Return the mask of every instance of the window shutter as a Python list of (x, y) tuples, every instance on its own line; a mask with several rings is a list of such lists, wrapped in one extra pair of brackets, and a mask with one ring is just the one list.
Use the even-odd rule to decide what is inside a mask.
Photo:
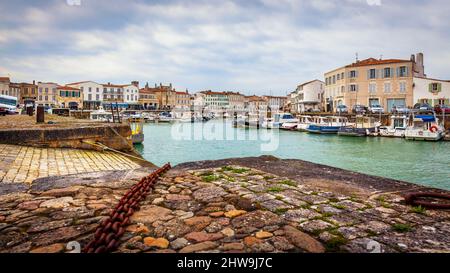
[(396, 76), (399, 77), (400, 77), (400, 69), (398, 66), (396, 69)]
[(394, 78), (394, 69), (392, 68), (390, 68), (390, 74), (391, 78)]
[(355, 85), (355, 91), (358, 92), (359, 90), (359, 85)]
[(355, 77), (358, 78), (359, 76), (359, 71), (356, 70), (355, 73)]
[(405, 67), (406, 75), (404, 76), (409, 77), (409, 67)]
[(370, 75), (371, 71), (369, 68), (367, 71), (367, 79), (370, 79)]
[(438, 83), (438, 90), (436, 91), (441, 92), (442, 88), (442, 84), (440, 83)]
[(432, 83), (430, 83), (429, 86), (429, 92), (430, 92), (434, 91), (432, 90), (433, 86), (432, 88)]

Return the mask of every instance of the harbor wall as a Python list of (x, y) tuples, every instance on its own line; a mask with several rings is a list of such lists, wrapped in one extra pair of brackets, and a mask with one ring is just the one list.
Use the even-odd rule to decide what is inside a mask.
[(103, 149), (90, 143), (100, 142), (110, 148), (125, 152), (130, 152), (135, 154), (131, 141), (127, 139), (131, 134), (131, 127), (127, 124), (102, 124), (100, 125), (82, 126), (76, 125), (66, 128), (32, 128), (28, 129), (20, 128), (19, 129), (13, 128), (0, 130), (0, 143), (5, 144), (23, 145), (37, 147), (62, 148), (88, 149), (97, 150)]

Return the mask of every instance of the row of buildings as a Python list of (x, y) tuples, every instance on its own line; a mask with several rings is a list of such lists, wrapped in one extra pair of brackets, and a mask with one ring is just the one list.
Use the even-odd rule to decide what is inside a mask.
[(430, 78), (425, 75), (424, 56), (421, 52), (416, 55), (411, 55), (410, 59), (379, 59), (371, 58), (364, 60), (357, 60), (353, 63), (332, 70), (324, 74), (324, 80), (314, 80), (299, 85), (296, 90), (289, 95), (289, 109), (295, 113), (301, 113), (310, 110), (318, 110), (332, 113), (338, 105), (344, 105), (351, 109), (355, 105), (373, 106), (380, 105), (387, 111), (391, 111), (394, 106), (412, 107), (417, 103), (426, 103), (432, 106), (437, 105), (450, 104), (450, 81)]
[(227, 92), (202, 91), (192, 95), (187, 91), (176, 91), (172, 84), (166, 85), (162, 84), (151, 86), (147, 83), (143, 88), (139, 88), (139, 82), (134, 81), (129, 84), (114, 84), (110, 83), (102, 84), (91, 81), (78, 82), (61, 85), (51, 82), (15, 83), (11, 82), (9, 77), (0, 77), (0, 94), (16, 97), (20, 105), (42, 105), (53, 108), (90, 109), (109, 108), (112, 103), (123, 109), (146, 109), (153, 110), (189, 109), (193, 107), (206, 108), (210, 110), (221, 111), (226, 109), (235, 110), (249, 109), (253, 110), (270, 108), (276, 110), (280, 109), (287, 103), (287, 97), (269, 96), (246, 96), (238, 92), (225, 91)]

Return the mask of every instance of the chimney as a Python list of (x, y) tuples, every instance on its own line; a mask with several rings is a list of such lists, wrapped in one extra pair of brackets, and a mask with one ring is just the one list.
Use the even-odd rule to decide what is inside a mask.
[(132, 81), (131, 84), (138, 88), (139, 88), (139, 81)]
[(416, 62), (415, 56), (416, 55), (412, 54), (410, 59), (412, 62)]
[(426, 77), (424, 63), (424, 54), (422, 53), (417, 53), (415, 60), (415, 61), (413, 64), (415, 72), (415, 76), (420, 77)]
[(35, 80), (33, 80), (33, 85), (35, 85)]

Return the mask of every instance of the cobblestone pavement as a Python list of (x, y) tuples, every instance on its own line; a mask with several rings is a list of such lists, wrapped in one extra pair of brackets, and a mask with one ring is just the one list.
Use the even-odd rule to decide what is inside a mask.
[(47, 148), (38, 148), (12, 145), (0, 144), (0, 183), (26, 183), (31, 184), (34, 179), (45, 177), (94, 172), (113, 170), (123, 170), (139, 168), (141, 166), (126, 157), (116, 153), (71, 149)]
[[(365, 199), (353, 196), (318, 190), (289, 179), (258, 170), (234, 165), (198, 170), (172, 170), (159, 180), (154, 190), (143, 203), (140, 210), (134, 214), (120, 245), (118, 252), (178, 252), (183, 253), (200, 252), (450, 252), (450, 212), (428, 210), (402, 205), (400, 195), (386, 193)], [(92, 238), (94, 229), (126, 191), (130, 184), (118, 184), (114, 186), (103, 185), (73, 186), (61, 189), (53, 189), (43, 192), (17, 193), (0, 196), (0, 252), (65, 252), (68, 241), (78, 241), (83, 247)], [(135, 173), (129, 183), (136, 183), (144, 173)]]

